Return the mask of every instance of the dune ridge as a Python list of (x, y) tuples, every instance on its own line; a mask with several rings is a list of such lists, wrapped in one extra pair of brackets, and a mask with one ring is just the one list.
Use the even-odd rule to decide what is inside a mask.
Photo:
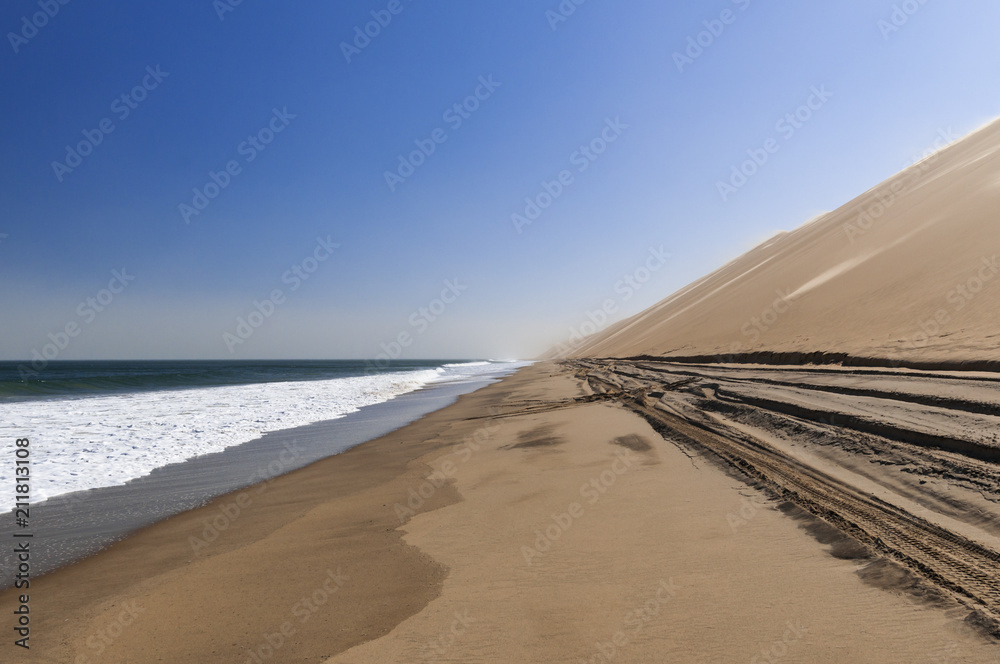
[(559, 357), (666, 358), (677, 361), (724, 361), (792, 364), (819, 363), (963, 370), (995, 370), (1000, 364), (1000, 334), (993, 321), (1000, 302), (1000, 234), (994, 212), (1000, 203), (1000, 160), (991, 158), (1000, 153), (1000, 123), (993, 122), (905, 169), (836, 210), (823, 215), (790, 232), (781, 233), (641, 313), (586, 338), (574, 348), (559, 348), (552, 354)]

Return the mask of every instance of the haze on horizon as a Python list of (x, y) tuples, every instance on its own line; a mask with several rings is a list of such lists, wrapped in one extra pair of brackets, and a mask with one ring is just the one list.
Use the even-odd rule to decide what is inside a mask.
[[(991, 82), (1000, 66), (1000, 47), (988, 32), (999, 22), (1000, 7), (982, 0), (946, 3), (850, 0), (837, 6), (731, 0), (681, 7), (641, 0), (624, 7), (595, 2), (510, 2), (495, 6), (380, 0), (347, 6), (284, 7), (226, 0), (159, 6), (62, 4), (42, 20), (38, 1), (20, 0), (0, 8), (2, 97), (0, 101), (0, 258), (1, 360), (24, 360), (69, 329), (76, 332), (55, 359), (222, 358), (371, 358), (409, 339), (400, 357), (509, 358), (536, 356), (586, 326), (601, 327), (640, 311), (782, 229), (789, 230), (869, 189), (924, 154), (979, 127), (999, 113)], [(751, 158), (750, 176), (732, 175)], [(611, 301), (611, 316), (594, 315)]]

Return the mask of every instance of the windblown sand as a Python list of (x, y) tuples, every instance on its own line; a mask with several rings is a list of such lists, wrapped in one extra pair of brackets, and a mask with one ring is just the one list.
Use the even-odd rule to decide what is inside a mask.
[[(580, 380), (551, 363), (533, 366), (392, 434), (250, 490), (253, 500), (215, 541), (194, 555), (190, 541), (239, 493), (146, 529), (92, 558), (32, 582), (33, 646), (29, 657), (3, 661), (60, 662), (417, 662), (421, 661), (644, 662), (932, 662), (997, 661), (997, 647), (965, 628), (957, 615), (897, 590), (884, 590), (865, 582), (857, 572), (869, 562), (838, 558), (772, 502), (703, 457), (688, 455), (621, 406), (573, 400), (589, 393)], [(10, 590), (0, 595), (0, 613), (10, 616), (16, 599)]]
[(1000, 123), (995, 122), (921, 161), (837, 209), (793, 231), (780, 234), (645, 311), (583, 341), (575, 347), (560, 347), (555, 355), (579, 357), (691, 356), (723, 361), (729, 356), (780, 355), (778, 362), (792, 365), (808, 354), (845, 355), (855, 359), (915, 363), (926, 368), (945, 365), (975, 367), (991, 361), (993, 371), (1000, 365), (1000, 332), (996, 323), (1000, 300), (1000, 228), (996, 214), (1000, 204)]

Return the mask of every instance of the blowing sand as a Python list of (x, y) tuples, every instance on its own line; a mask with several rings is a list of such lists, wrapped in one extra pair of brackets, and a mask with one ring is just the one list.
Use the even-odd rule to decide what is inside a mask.
[[(561, 366), (545, 363), (519, 372), (401, 430), (248, 491), (252, 500), (214, 542), (194, 553), (191, 538), (241, 495), (234, 494), (146, 529), (96, 556), (32, 582), (32, 662), (416, 662), (421, 661), (544, 662), (930, 662), (999, 661), (997, 646), (964, 625), (962, 612), (926, 603), (901, 590), (885, 590), (865, 582), (857, 572), (872, 561), (839, 558), (767, 498), (708, 459), (683, 450), (657, 433), (638, 414), (594, 398), (586, 383)], [(16, 599), (10, 590), (0, 595), (0, 613), (10, 616)]]
[(777, 355), (781, 364), (797, 363), (805, 355), (816, 354), (815, 359), (923, 366), (1000, 367), (1000, 336), (995, 321), (1000, 302), (1000, 238), (995, 212), (1000, 202), (1000, 122), (994, 122), (905, 170), (839, 208), (795, 230), (778, 235), (647, 310), (583, 341), (574, 348), (560, 348), (557, 354), (584, 357), (668, 356), (761, 361)]

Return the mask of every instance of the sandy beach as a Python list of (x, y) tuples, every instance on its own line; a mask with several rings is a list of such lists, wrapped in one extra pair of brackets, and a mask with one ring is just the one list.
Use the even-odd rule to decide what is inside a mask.
[[(1000, 379), (994, 329), (997, 236), (990, 218), (998, 169), (983, 160), (1000, 146), (1000, 124), (992, 124), (923, 161), (836, 211), (772, 239), (660, 303), (538, 363), (472, 393), (392, 433), (154, 524), (78, 563), (31, 581), (32, 662), (473, 662), (1000, 662)], [(0, 593), (0, 611), (9, 615), (22, 604), (17, 592)]]
[[(266, 662), (506, 661), (919, 662), (997, 661), (997, 646), (966, 620), (969, 609), (950, 597), (899, 579), (875, 557), (848, 546), (756, 484), (728, 469), (716, 456), (663, 436), (637, 413), (597, 392), (578, 366), (541, 362), (392, 434), (148, 528), (96, 556), (32, 582), (33, 662)], [(17, 597), (10, 590), (0, 595), (0, 612), (13, 612)], [(230, 523), (212, 539), (211, 524)]]
[(911, 0), (859, 3), (501, 1), (497, 2), (84, 2), (29, 0), (0, 9), (6, 43), (0, 143), (0, 636), (0, 664), (522, 664), (1000, 664), (1000, 102), (988, 83), (1000, 70), (1000, 3)]

